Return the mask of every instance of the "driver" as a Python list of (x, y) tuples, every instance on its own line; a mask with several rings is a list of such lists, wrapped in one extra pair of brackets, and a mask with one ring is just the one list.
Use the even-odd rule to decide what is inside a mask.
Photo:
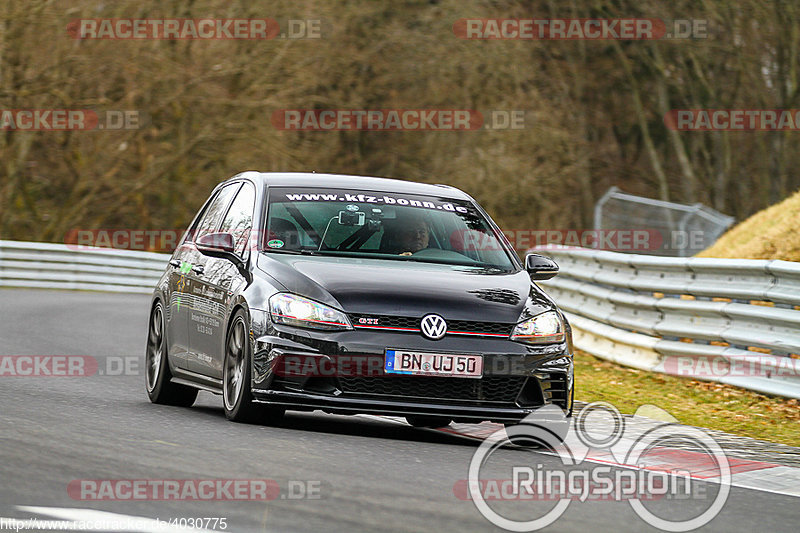
[(426, 222), (422, 216), (414, 215), (410, 215), (402, 218), (398, 218), (387, 233), (391, 244), (388, 248), (387, 252), (402, 255), (410, 255), (428, 247), (429, 243), (430, 231)]

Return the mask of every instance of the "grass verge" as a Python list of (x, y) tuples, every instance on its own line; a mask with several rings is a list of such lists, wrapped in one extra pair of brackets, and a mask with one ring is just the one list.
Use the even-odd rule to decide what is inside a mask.
[(799, 400), (771, 397), (726, 385), (683, 378), (637, 370), (599, 359), (582, 352), (575, 352), (576, 400), (589, 401), (606, 401), (614, 405), (624, 414), (633, 414), (640, 405), (652, 404), (668, 412), (681, 423), (794, 446), (800, 446), (800, 404)]

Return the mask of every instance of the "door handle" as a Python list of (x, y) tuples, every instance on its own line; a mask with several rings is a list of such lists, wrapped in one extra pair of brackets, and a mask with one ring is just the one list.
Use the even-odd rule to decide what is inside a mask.
[(173, 259), (169, 261), (169, 265), (170, 265), (176, 268), (180, 268), (181, 267), (181, 263), (180, 261), (176, 259)]
[(201, 276), (204, 272), (204, 266), (200, 264), (192, 266), (191, 270), (197, 274)]

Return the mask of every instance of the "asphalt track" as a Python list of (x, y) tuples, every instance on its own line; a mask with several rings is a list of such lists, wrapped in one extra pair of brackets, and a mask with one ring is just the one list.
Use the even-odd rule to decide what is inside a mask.
[[(96, 510), (147, 518), (226, 517), (227, 531), (325, 531), (499, 531), (478, 512), (471, 501), (457, 498), (453, 489), (457, 481), (464, 480), (476, 443), (441, 433), (430, 432), (369, 418), (325, 415), (321, 413), (290, 413), (278, 427), (234, 424), (224, 419), (220, 397), (203, 392), (192, 409), (150, 405), (144, 390), (143, 355), (149, 297), (131, 295), (0, 289), (0, 355), (89, 355), (102, 362), (111, 357), (137, 357), (138, 366), (126, 375), (94, 375), (90, 377), (0, 377), (0, 518), (46, 516), (46, 511), (31, 511), (23, 506)], [(282, 496), (270, 501), (85, 501), (73, 498), (66, 489), (71, 481), (83, 479), (271, 479), (280, 486)], [(788, 496), (734, 487), (721, 513), (703, 531), (797, 531), (800, 499)], [(656, 531), (633, 512), (626, 502), (575, 502), (545, 531)], [(556, 466), (558, 458), (534, 452), (509, 449), (492, 456), (499, 466), (528, 462)], [(701, 500), (664, 500), (652, 503), (651, 510), (662, 516), (684, 515), (705, 505)], [(319, 498), (290, 499), (288, 487), (311, 481), (319, 490)]]

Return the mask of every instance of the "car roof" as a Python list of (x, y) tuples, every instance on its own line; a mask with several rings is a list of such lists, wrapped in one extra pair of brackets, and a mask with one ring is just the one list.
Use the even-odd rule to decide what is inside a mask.
[(297, 187), (321, 189), (331, 188), (356, 190), (365, 192), (369, 191), (444, 196), (456, 199), (472, 200), (470, 196), (458, 189), (447, 185), (421, 183), (396, 179), (348, 175), (317, 173), (289, 172), (267, 172), (247, 171), (236, 175), (230, 179), (247, 178), (254, 182), (273, 187)]

